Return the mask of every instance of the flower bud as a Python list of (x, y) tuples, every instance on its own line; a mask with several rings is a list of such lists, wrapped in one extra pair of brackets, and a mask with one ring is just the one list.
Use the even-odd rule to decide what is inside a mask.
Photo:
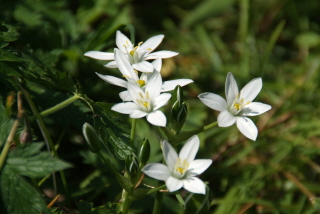
[(181, 129), (185, 122), (186, 118), (188, 114), (188, 111), (186, 103), (183, 100), (183, 92), (181, 86), (178, 85), (175, 89), (172, 97), (174, 102), (174, 103), (171, 110), (172, 121), (171, 122), (171, 129), (174, 133), (178, 133)]
[(148, 140), (146, 139), (145, 138), (141, 146), (139, 156), (139, 165), (140, 169), (146, 164), (150, 157), (150, 144)]
[(101, 146), (102, 142), (100, 138), (97, 134), (93, 127), (90, 124), (86, 123), (83, 126), (82, 131), (87, 143), (89, 147), (92, 152), (97, 153), (101, 150)]

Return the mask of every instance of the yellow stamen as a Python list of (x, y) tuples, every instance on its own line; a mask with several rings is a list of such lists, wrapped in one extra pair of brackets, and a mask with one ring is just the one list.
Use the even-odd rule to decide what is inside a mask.
[(142, 87), (145, 85), (145, 81), (143, 80), (138, 80), (137, 82), (141, 88)]
[(147, 108), (149, 107), (149, 103), (148, 102), (144, 102), (143, 105), (144, 106)]
[(147, 90), (146, 95), (146, 99), (149, 99), (149, 94)]
[(234, 109), (235, 108), (238, 110), (240, 110), (242, 105), (239, 103), (235, 103), (234, 105)]
[(143, 100), (144, 97), (142, 93), (140, 92), (139, 91), (139, 95)]
[(123, 77), (128, 78), (129, 78), (131, 77), (127, 75), (123, 75)]
[(153, 50), (151, 48), (147, 48), (147, 50)]

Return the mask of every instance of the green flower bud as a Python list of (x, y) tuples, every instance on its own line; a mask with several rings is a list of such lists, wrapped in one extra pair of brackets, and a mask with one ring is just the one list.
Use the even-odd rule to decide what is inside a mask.
[(171, 129), (174, 133), (178, 133), (180, 131), (184, 124), (188, 114), (188, 111), (186, 103), (183, 100), (183, 92), (181, 86), (178, 85), (175, 89), (172, 97), (174, 102), (174, 103), (171, 110), (172, 121), (171, 122)]
[(141, 146), (139, 156), (139, 165), (140, 169), (146, 164), (150, 157), (150, 144), (148, 140), (146, 139), (145, 138)]
[(95, 130), (90, 124), (86, 123), (83, 126), (82, 131), (87, 143), (89, 147), (92, 152), (97, 153), (101, 150), (101, 146), (102, 142), (100, 138), (97, 134)]

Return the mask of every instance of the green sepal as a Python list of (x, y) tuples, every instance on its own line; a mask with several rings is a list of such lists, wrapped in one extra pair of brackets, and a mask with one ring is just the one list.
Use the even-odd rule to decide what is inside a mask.
[(102, 141), (98, 135), (95, 130), (90, 124), (86, 123), (85, 123), (82, 128), (82, 131), (87, 143), (87, 144), (92, 152), (95, 153), (99, 152), (101, 149)]
[(150, 157), (150, 144), (148, 140), (149, 139), (144, 139), (140, 148), (139, 159), (139, 167), (140, 169), (146, 164)]

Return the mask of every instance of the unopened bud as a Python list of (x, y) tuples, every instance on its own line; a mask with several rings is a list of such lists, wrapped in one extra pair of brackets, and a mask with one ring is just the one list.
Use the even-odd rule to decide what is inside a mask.
[(102, 142), (100, 138), (97, 134), (93, 127), (90, 124), (86, 123), (83, 126), (82, 131), (87, 143), (89, 147), (92, 152), (97, 153), (101, 150), (101, 146)]

